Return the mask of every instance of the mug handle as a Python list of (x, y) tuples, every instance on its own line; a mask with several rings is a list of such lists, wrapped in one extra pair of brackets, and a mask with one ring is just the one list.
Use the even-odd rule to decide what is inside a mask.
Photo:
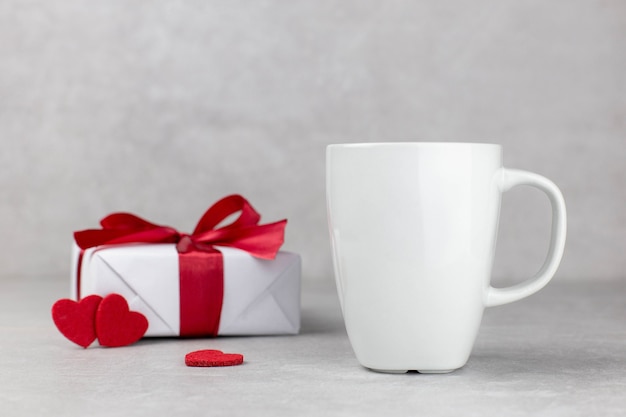
[(564, 199), (561, 192), (553, 182), (538, 174), (520, 170), (502, 168), (498, 180), (498, 187), (503, 193), (518, 185), (527, 185), (537, 188), (542, 191), (549, 197), (552, 208), (552, 226), (549, 250), (545, 261), (535, 276), (521, 283), (505, 288), (495, 288), (490, 285), (487, 290), (486, 297), (486, 306), (490, 307), (510, 303), (521, 299), (533, 294), (543, 288), (553, 277), (560, 263), (563, 254), (566, 237), (566, 209)]

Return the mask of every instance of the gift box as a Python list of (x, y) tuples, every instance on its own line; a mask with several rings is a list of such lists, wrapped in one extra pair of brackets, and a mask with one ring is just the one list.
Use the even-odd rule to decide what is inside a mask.
[[(212, 206), (201, 219), (193, 234), (183, 234), (170, 227), (155, 225), (133, 215), (125, 213), (111, 214), (101, 221), (102, 229), (76, 232), (72, 255), (72, 297), (77, 300), (91, 294), (105, 296), (112, 293), (120, 294), (127, 300), (130, 309), (142, 313), (148, 320), (149, 325), (145, 336), (275, 335), (299, 333), (300, 324), (300, 286), (301, 264), (299, 255), (278, 250), (283, 240), (285, 221), (264, 225), (258, 225), (260, 217), (242, 196), (229, 196)], [(217, 228), (217, 224), (238, 210), (241, 214), (238, 219), (229, 225)]]

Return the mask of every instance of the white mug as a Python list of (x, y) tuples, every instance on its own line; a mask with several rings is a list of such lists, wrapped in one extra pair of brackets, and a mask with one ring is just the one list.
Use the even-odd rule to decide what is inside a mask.
[[(566, 210), (562, 194), (553, 182), (537, 174), (502, 167), (502, 151), (500, 145), (469, 143), (408, 143), (374, 143), (329, 145), (327, 149), (327, 206), (336, 283), (348, 337), (358, 360), (363, 366), (377, 371), (399, 373), (414, 370), (423, 373), (445, 373), (462, 367), (468, 360), (478, 331), (484, 308), (512, 302), (533, 294), (547, 284), (555, 273), (562, 257), (566, 235)], [(546, 261), (536, 275), (525, 282), (503, 289), (494, 288), (490, 284), (502, 192), (521, 184), (533, 186), (546, 193), (552, 205), (552, 235)]]

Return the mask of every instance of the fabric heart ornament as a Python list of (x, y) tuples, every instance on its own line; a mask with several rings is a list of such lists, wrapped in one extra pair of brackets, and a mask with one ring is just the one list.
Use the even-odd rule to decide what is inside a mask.
[(228, 366), (239, 365), (243, 363), (243, 355), (239, 354), (227, 353), (217, 350), (200, 350), (198, 351), (190, 352), (185, 357), (185, 365), (193, 367), (209, 367)]
[(128, 304), (124, 298), (118, 294), (110, 294), (103, 298), (98, 307), (95, 317), (95, 326), (98, 340), (100, 345), (110, 347), (119, 347), (129, 345), (141, 339), (147, 330), (148, 326), (148, 321), (145, 316), (138, 312), (130, 311)]
[(58, 329), (66, 338), (84, 348), (86, 348), (96, 339), (95, 322), (95, 314), (103, 298), (97, 295), (89, 295), (78, 302), (68, 299), (63, 299), (56, 301), (52, 308), (52, 317), (55, 324)]

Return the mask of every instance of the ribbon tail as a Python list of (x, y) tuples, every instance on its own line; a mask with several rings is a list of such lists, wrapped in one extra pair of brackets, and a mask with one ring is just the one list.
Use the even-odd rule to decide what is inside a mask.
[(225, 231), (224, 239), (217, 239), (211, 243), (212, 245), (232, 247), (246, 251), (258, 258), (271, 260), (275, 258), (280, 248), (284, 242), (284, 231), (287, 223), (286, 219), (281, 221), (264, 225), (250, 227), (234, 230)]

